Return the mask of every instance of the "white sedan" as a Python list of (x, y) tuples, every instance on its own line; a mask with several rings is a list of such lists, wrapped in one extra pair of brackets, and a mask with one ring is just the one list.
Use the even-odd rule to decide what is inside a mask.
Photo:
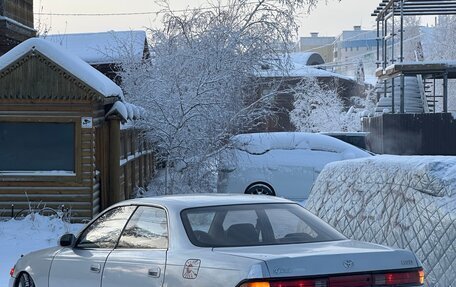
[(10, 287), (82, 287), (113, 287), (140, 286), (159, 287), (307, 287), (422, 286), (424, 281), (424, 273), (421, 265), (412, 252), (357, 241), (349, 240), (296, 203), (275, 197), (244, 195), (183, 195), (129, 200), (110, 207), (87, 225), (79, 235), (65, 234), (60, 240), (60, 246), (31, 253), (20, 258), (11, 271)]
[(345, 142), (326, 135), (301, 132), (271, 132), (269, 133), (253, 133), (236, 135), (230, 140), (231, 148), (226, 150), (220, 158), (220, 164), (218, 172), (218, 182), (217, 190), (221, 193), (233, 192), (238, 193), (275, 195), (297, 201), (302, 201), (307, 199), (312, 186), (317, 177), (326, 164), (331, 162), (372, 156), (369, 153)]

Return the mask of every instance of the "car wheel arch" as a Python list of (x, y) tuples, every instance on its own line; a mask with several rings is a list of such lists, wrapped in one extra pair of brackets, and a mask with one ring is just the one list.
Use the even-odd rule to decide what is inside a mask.
[(15, 279), (13, 286), (15, 287), (19, 287), (20, 281), (23, 276), (25, 276), (29, 278), (31, 283), (29, 286), (30, 287), (36, 287), (35, 283), (34, 282), (33, 277), (26, 271), (21, 271), (17, 276)]

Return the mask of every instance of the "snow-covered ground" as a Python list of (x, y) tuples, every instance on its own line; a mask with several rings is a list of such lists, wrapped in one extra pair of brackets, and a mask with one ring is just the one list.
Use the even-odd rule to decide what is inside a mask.
[(52, 217), (47, 217), (36, 214), (32, 214), (21, 220), (16, 220), (12, 219), (7, 221), (0, 221), (0, 287), (7, 287), (9, 280), (9, 272), (21, 255), (40, 249), (49, 247), (56, 246), (58, 238), (65, 233), (76, 233), (82, 228), (83, 224), (71, 224), (64, 222), (58, 218)]

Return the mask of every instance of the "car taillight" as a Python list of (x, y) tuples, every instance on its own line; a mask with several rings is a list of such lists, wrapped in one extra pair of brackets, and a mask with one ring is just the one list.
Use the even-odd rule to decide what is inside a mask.
[(308, 279), (276, 280), (267, 281), (249, 282), (243, 284), (239, 287), (381, 287), (394, 287), (424, 285), (424, 272), (421, 268), (416, 270), (403, 272), (391, 272), (380, 274), (351, 275), (347, 276), (331, 276), (326, 278)]
[(13, 276), (15, 271), (15, 267), (13, 267), (12, 269), (11, 267), (10, 273), (9, 273), (11, 277)]
[(245, 283), (240, 286), (241, 287), (270, 287), (270, 286), (269, 282), (247, 282), (249, 283)]
[(424, 284), (424, 271), (421, 269), (407, 272), (395, 272), (382, 274), (378, 274), (374, 275), (374, 286), (400, 286), (404, 284), (420, 284), (420, 285)]
[(282, 281), (260, 282), (251, 282), (242, 284), (240, 287), (329, 287), (327, 279), (319, 279), (315, 280), (309, 279), (304, 279), (302, 280), (290, 280)]
[(270, 282), (270, 287), (296, 287), (294, 286), (301, 287), (327, 287), (329, 282), (325, 279), (318, 279), (316, 280), (298, 280), (279, 282), (281, 281)]
[(330, 283), (329, 286), (334, 287), (344, 287), (348, 286), (355, 287), (368, 287), (372, 286), (372, 279), (371, 275), (354, 275), (352, 276), (331, 277), (329, 280)]

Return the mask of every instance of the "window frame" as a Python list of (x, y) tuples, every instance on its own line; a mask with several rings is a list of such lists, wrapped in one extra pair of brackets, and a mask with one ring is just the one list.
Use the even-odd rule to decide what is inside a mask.
[(70, 123), (74, 124), (74, 155), (74, 169), (73, 173), (65, 174), (55, 174), (35, 173), (32, 171), (23, 171), (19, 172), (11, 171), (0, 171), (0, 177), (1, 181), (12, 181), (16, 182), (41, 181), (72, 182), (78, 182), (82, 181), (82, 137), (81, 116), (76, 117), (74, 116), (69, 117), (65, 116), (58, 117), (36, 116), (31, 117), (19, 116), (0, 116), (0, 122), (5, 123), (37, 123), (35, 124), (44, 123)]

